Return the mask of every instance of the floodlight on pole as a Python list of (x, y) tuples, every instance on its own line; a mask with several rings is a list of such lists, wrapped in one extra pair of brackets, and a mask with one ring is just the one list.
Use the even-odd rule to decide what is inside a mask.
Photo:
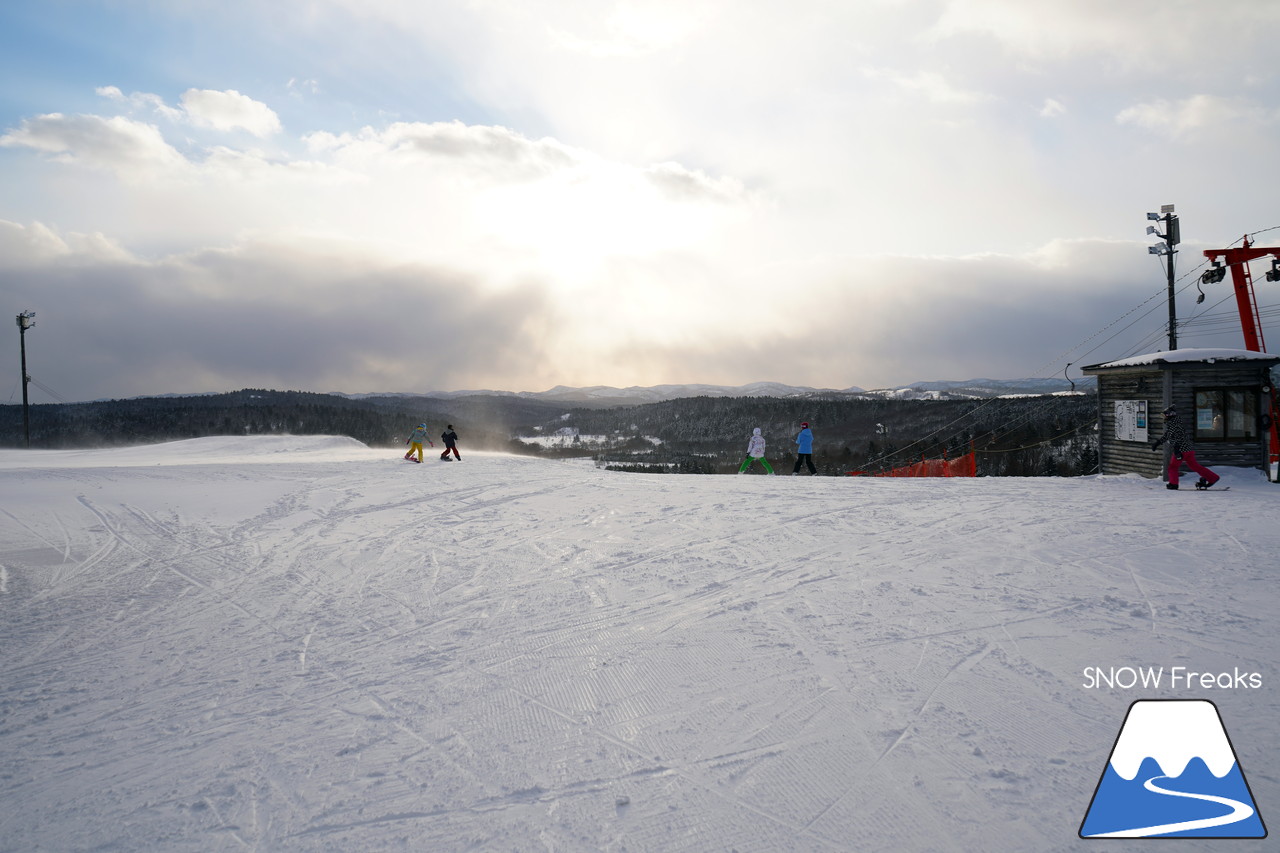
[(1177, 251), (1175, 247), (1180, 243), (1180, 223), (1173, 204), (1161, 205), (1160, 213), (1146, 212), (1147, 220), (1163, 222), (1165, 226), (1163, 235), (1155, 226), (1149, 225), (1146, 230), (1147, 234), (1160, 237), (1164, 242), (1148, 247), (1149, 254), (1167, 257), (1167, 276), (1169, 320), (1168, 330), (1169, 350), (1177, 349), (1174, 272), (1174, 256)]

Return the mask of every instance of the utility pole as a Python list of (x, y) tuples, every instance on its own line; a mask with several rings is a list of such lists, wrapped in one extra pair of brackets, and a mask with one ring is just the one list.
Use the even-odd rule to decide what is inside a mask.
[(1169, 315), (1168, 332), (1168, 348), (1175, 351), (1177, 347), (1175, 296), (1174, 257), (1177, 251), (1175, 247), (1180, 243), (1180, 226), (1178, 217), (1174, 213), (1175, 206), (1172, 204), (1162, 205), (1160, 214), (1148, 212), (1146, 219), (1165, 222), (1165, 234), (1160, 234), (1155, 225), (1148, 226), (1147, 233), (1161, 238), (1166, 242), (1148, 247), (1150, 254), (1166, 256), (1167, 264), (1168, 311)]
[(35, 312), (25, 311), (17, 315), (16, 319), (20, 332), (21, 368), (22, 376), (23, 419), (25, 443), (26, 448), (30, 449), (29, 406), (28, 385), (31, 380), (27, 370), (25, 348), (25, 332), (34, 325)]

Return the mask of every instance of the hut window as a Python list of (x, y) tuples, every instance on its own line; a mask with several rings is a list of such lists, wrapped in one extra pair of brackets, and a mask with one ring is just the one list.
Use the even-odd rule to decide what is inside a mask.
[(1195, 391), (1195, 440), (1255, 440), (1259, 437), (1258, 404), (1258, 393), (1255, 389), (1233, 388), (1199, 390)]

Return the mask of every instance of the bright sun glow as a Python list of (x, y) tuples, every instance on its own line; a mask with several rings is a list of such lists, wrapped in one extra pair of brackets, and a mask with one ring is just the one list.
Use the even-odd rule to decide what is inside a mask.
[(534, 183), (489, 190), (476, 208), (482, 224), (504, 243), (532, 252), (559, 286), (583, 285), (609, 258), (646, 256), (697, 243), (715, 227), (715, 213), (703, 204), (671, 202), (638, 171), (620, 167), (597, 166), (561, 173)]

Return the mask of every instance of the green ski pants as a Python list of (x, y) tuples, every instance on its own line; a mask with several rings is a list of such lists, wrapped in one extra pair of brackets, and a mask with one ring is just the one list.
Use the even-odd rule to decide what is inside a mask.
[(755, 461), (759, 461), (763, 466), (767, 474), (774, 474), (773, 469), (764, 457), (757, 458), (749, 456), (741, 463), (738, 473), (744, 473), (751, 465)]

